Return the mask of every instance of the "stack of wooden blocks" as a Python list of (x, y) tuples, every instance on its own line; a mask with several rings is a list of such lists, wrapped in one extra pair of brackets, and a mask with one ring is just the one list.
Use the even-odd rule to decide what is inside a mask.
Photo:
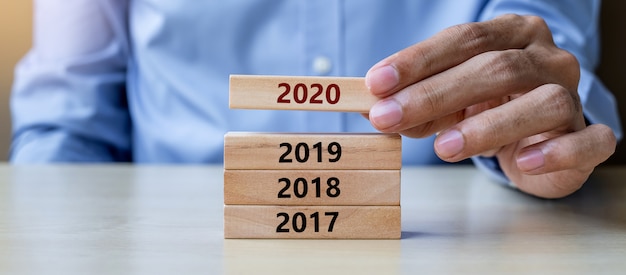
[[(274, 133), (231, 132), (226, 134), (224, 140), (224, 238), (269, 238), (398, 239), (401, 233), (400, 184), (401, 152), (401, 137), (396, 134), (368, 133), (364, 134)], [(298, 84), (313, 86), (318, 83), (328, 86), (324, 79), (305, 78), (291, 79), (284, 77), (260, 77), (266, 80), (266, 90), (259, 84), (245, 84), (251, 79), (239, 75), (243, 82), (235, 82), (231, 76), (231, 108), (241, 108), (278, 109), (271, 106), (260, 105), (258, 100), (251, 106), (241, 104), (232, 98), (250, 98), (245, 91), (249, 90), (257, 96), (263, 97), (263, 91), (278, 87), (290, 80)], [(337, 103), (339, 103), (339, 90), (343, 91), (341, 79), (327, 80), (337, 85)], [(280, 82), (272, 85), (267, 78)], [(359, 87), (362, 96), (365, 89)], [(276, 101), (276, 92), (272, 95)]]

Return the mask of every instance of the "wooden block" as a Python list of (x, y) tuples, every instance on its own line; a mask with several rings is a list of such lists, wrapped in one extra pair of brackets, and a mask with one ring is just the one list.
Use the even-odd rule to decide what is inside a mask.
[(285, 238), (364, 239), (399, 239), (401, 234), (401, 206), (260, 206), (224, 205), (224, 238)]
[(400, 170), (224, 170), (224, 203), (239, 205), (396, 205), (400, 205)]
[(295, 110), (309, 110), (355, 112), (367, 113), (373, 104), (379, 100), (368, 91), (363, 77), (320, 77), (245, 75), (230, 75), (230, 94), (229, 107), (236, 109), (272, 109)]
[(280, 170), (291, 169), (314, 170), (340, 170), (347, 169), (370, 170), (396, 170), (401, 168), (401, 137), (396, 134), (383, 134), (379, 133), (357, 134), (344, 133), (340, 134), (320, 134), (264, 133), (231, 132), (225, 135), (224, 156), (224, 168), (236, 170)]

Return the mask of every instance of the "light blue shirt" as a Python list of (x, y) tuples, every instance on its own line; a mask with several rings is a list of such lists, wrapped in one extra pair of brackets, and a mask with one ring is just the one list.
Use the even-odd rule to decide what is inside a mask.
[[(355, 113), (247, 110), (229, 110), (228, 105), (228, 75), (234, 74), (361, 76), (376, 62), (395, 52), (427, 38), (447, 27), (467, 22), (487, 20), (502, 14), (510, 13), (539, 15), (547, 21), (558, 45), (576, 55), (582, 67), (579, 90), (586, 116), (590, 121), (608, 124), (621, 136), (614, 98), (592, 73), (598, 61), (598, 31), (599, 1), (445, 0), (404, 1), (370, 0), (263, 1), (79, 0), (68, 2), (61, 0), (41, 0), (36, 2), (34, 47), (18, 65), (12, 99), (14, 137), (11, 155), (12, 162), (84, 161), (89, 162), (117, 161), (193, 163), (220, 163), (223, 158), (223, 135), (228, 131), (345, 132), (368, 132), (375, 131), (367, 120)], [(433, 151), (433, 138), (419, 139), (403, 138), (403, 163), (408, 164), (431, 164), (440, 162)]]

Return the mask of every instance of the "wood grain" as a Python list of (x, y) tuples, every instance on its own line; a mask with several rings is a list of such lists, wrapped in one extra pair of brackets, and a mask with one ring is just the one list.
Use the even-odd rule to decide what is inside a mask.
[[(363, 77), (314, 77), (292, 76), (246, 75), (230, 75), (229, 106), (234, 109), (270, 109), (334, 111), (367, 113), (373, 104), (380, 99), (369, 93)], [(329, 89), (331, 102), (338, 101), (332, 105), (326, 98), (327, 88), (332, 84), (336, 84), (340, 91), (340, 95), (337, 99), (335, 89)], [(306, 98), (302, 86), (297, 90), (299, 99), (304, 99), (303, 103), (297, 103), (294, 97), (295, 87), (298, 83), (302, 83), (307, 90)], [(287, 90), (284, 86), (280, 88), (279, 83), (285, 83), (289, 85), (291, 91), (282, 98), (290, 103), (279, 103), (278, 98)], [(321, 91), (315, 98), (311, 97)], [(318, 87), (312, 87), (315, 83)]]
[[(224, 169), (253, 170), (279, 170), (292, 169), (315, 170), (342, 170), (347, 169), (372, 170), (396, 170), (401, 168), (401, 137), (396, 134), (368, 133), (364, 134), (355, 134), (345, 133), (341, 134), (291, 133), (268, 133), (230, 132), (225, 135), (224, 156)], [(303, 157), (305, 146), (297, 147), (299, 143), (305, 144), (309, 149), (307, 162), (300, 162), (295, 158), (296, 151)], [(328, 152), (329, 147), (334, 141), (341, 146), (341, 154), (340, 158)], [(286, 157), (292, 162), (278, 162), (282, 155), (286, 153), (287, 146), (280, 147), (284, 142), (292, 147), (291, 153)], [(321, 162), (318, 162), (318, 150), (313, 149), (313, 145), (321, 141)], [(336, 150), (338, 147), (334, 147), (329, 150)], [(333, 163), (332, 159), (336, 159)]]
[[(401, 211), (399, 206), (258, 206), (224, 205), (224, 238), (237, 238), (318, 239), (399, 239), (401, 234)], [(301, 232), (296, 232), (296, 228), (302, 225), (302, 219), (298, 219), (294, 228), (293, 219), (300, 212), (306, 221), (306, 225)], [(282, 228), (290, 232), (277, 232), (279, 224), (284, 221), (284, 217), (278, 213), (284, 213), (290, 217)], [(314, 231), (314, 221), (310, 216), (314, 213), (319, 213), (319, 232)], [(332, 232), (328, 232), (332, 217), (329, 213), (337, 213), (337, 217), (332, 228)]]
[[(400, 205), (400, 170), (395, 170), (224, 170), (224, 204), (253, 205), (396, 205)], [(330, 188), (329, 185), (333, 185), (336, 189)], [(290, 188), (286, 188), (288, 182)]]

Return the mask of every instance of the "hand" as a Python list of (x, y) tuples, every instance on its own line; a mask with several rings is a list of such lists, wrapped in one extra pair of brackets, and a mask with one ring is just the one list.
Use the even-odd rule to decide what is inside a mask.
[(446, 161), (455, 162), (475, 155), (496, 156), (506, 176), (521, 190), (540, 197), (553, 198), (567, 196), (581, 187), (596, 166), (613, 154), (616, 144), (615, 136), (610, 128), (601, 124), (586, 126), (577, 89), (580, 73), (579, 63), (572, 54), (556, 47), (549, 29), (541, 18), (530, 16), (505, 15), (486, 22), (464, 24), (448, 28), (429, 39), (400, 51), (374, 65), (366, 75), (366, 83), (371, 92), (382, 99), (371, 108), (369, 118), (373, 126), (383, 132), (397, 132), (410, 137), (424, 137), (438, 133), (434, 146), (439, 157)]

